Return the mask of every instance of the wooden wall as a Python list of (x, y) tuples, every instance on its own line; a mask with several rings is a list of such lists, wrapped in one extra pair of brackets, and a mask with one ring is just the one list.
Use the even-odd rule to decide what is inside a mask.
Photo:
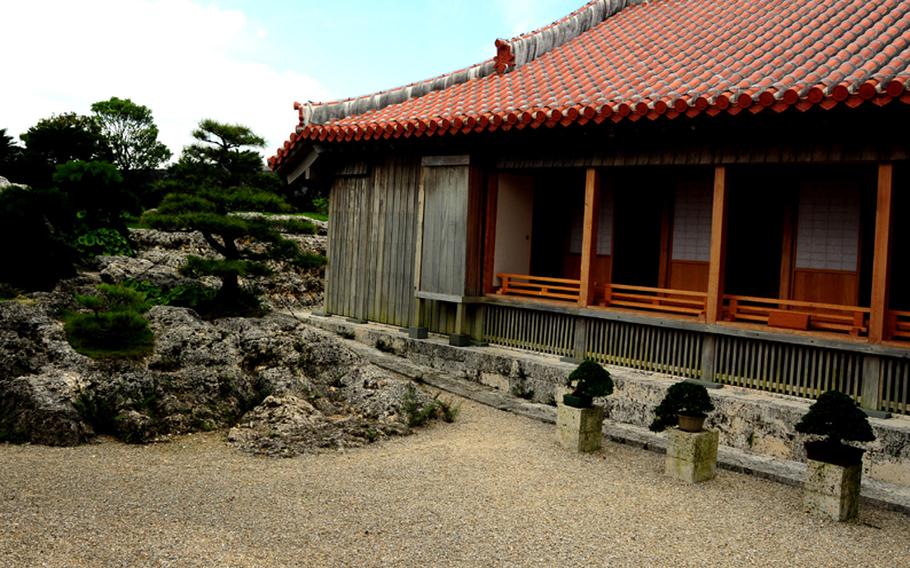
[[(410, 326), (414, 315), (414, 278), (417, 224), (417, 206), (421, 158), (417, 156), (391, 156), (375, 159), (365, 175), (339, 176), (334, 179), (330, 196), (330, 213), (326, 302), (327, 313), (401, 326)], [(425, 318), (431, 330), (447, 333), (454, 327), (454, 311), (451, 307), (425, 301)]]

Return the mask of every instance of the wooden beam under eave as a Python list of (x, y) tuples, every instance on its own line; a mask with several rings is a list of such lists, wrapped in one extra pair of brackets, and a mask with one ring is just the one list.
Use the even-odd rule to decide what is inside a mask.
[(725, 166), (717, 166), (715, 169), (713, 195), (712, 218), (706, 312), (706, 323), (716, 323), (722, 314), (723, 292), (723, 283), (725, 267), (726, 230), (727, 220), (727, 183)]
[(892, 208), (893, 186), (893, 165), (889, 163), (881, 163), (878, 168), (877, 199), (875, 222), (875, 235), (872, 264), (871, 301), (871, 307), (869, 327), (869, 341), (873, 343), (880, 343), (885, 337), (885, 322), (887, 314), (888, 300), (888, 287), (890, 256), (890, 238), (893, 213)]
[(494, 172), (488, 174), (485, 213), (484, 243), (483, 262), (483, 290), (486, 295), (494, 292), (495, 248), (497, 211), (498, 201), (498, 174)]
[(600, 174), (598, 168), (588, 168), (586, 174), (584, 208), (583, 233), (581, 264), (580, 270), (581, 280), (579, 299), (579, 306), (587, 306), (591, 304), (596, 292), (593, 280), (592, 264), (596, 255), (599, 212), (599, 198)]

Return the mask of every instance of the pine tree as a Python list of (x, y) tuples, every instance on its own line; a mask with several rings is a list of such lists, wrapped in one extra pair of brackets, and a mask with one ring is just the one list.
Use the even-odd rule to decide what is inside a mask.
[[(200, 231), (207, 243), (222, 257), (215, 259), (190, 256), (182, 269), (183, 273), (191, 277), (212, 276), (220, 278), (222, 285), (217, 295), (214, 311), (224, 314), (244, 315), (256, 311), (256, 306), (240, 286), (240, 278), (269, 275), (268, 261), (280, 260), (301, 268), (319, 267), (326, 261), (323, 257), (303, 252), (296, 243), (282, 236), (281, 230), (291, 228), (296, 232), (315, 231), (310, 223), (274, 221), (264, 216), (241, 216), (236, 213), (251, 212), (283, 213), (292, 210), (286, 201), (273, 191), (242, 183), (254, 179), (262, 164), (261, 157), (245, 147), (262, 142), (249, 129), (236, 125), (223, 125), (206, 119), (194, 134), (201, 144), (186, 148), (179, 167), (182, 175), (195, 164), (196, 176), (181, 175), (183, 181), (177, 180), (170, 186), (175, 190), (165, 196), (157, 210), (146, 214), (144, 220), (154, 228), (170, 231)], [(196, 135), (204, 130), (212, 139)], [(257, 158), (258, 166), (250, 158), (251, 153)], [(241, 183), (236, 185), (226, 185), (232, 181)]]

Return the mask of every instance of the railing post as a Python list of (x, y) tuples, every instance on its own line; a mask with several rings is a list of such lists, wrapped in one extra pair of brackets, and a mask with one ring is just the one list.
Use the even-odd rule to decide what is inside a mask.
[(716, 166), (714, 178), (710, 252), (709, 263), (709, 273), (706, 304), (706, 323), (712, 324), (717, 322), (722, 312), (726, 234), (727, 192), (726, 170), (724, 166)]
[(869, 329), (869, 341), (873, 343), (880, 343), (885, 337), (885, 320), (887, 312), (888, 296), (888, 283), (890, 255), (890, 237), (892, 218), (892, 190), (893, 166), (889, 163), (882, 163), (878, 168), (877, 199), (875, 225), (874, 249), (872, 263), (871, 306)]
[(484, 342), (484, 321), (486, 314), (486, 308), (482, 305), (476, 305), (473, 309), (474, 314), (473, 316), (471, 338), (476, 342)]
[(587, 306), (591, 304), (595, 293), (592, 266), (597, 251), (597, 236), (599, 212), (599, 197), (600, 176), (598, 168), (588, 168), (586, 174), (582, 249), (579, 306)]
[(701, 380), (708, 382), (715, 382), (716, 372), (716, 350), (717, 336), (710, 334), (705, 334), (702, 339), (701, 360)]
[(463, 347), (471, 345), (471, 337), (468, 332), (468, 310), (465, 303), (461, 302), (456, 305), (456, 317), (455, 332), (449, 336), (449, 344), (454, 346)]
[(881, 380), (882, 362), (879, 356), (868, 355), (863, 358), (862, 371), (862, 378), (861, 399), (860, 404), (862, 408), (873, 411), (879, 411), (881, 403), (881, 390), (880, 386)]
[(571, 357), (562, 357), (561, 360), (565, 362), (580, 363), (584, 360), (587, 354), (587, 339), (588, 319), (580, 316), (576, 316), (574, 321), (573, 350)]

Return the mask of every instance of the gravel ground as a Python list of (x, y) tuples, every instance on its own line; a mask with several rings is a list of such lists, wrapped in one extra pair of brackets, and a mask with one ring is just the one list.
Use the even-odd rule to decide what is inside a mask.
[(74, 448), (0, 445), (0, 566), (657, 566), (910, 566), (910, 516), (864, 507), (859, 523), (841, 524), (811, 518), (801, 511), (799, 489), (725, 471), (710, 483), (691, 486), (662, 477), (662, 455), (611, 443), (594, 455), (567, 454), (555, 445), (553, 427), (466, 401), (456, 424), (437, 424), (414, 435), (355, 450), (282, 460), (251, 457), (229, 448), (220, 433), (187, 436), (152, 446), (129, 446), (110, 441)]

